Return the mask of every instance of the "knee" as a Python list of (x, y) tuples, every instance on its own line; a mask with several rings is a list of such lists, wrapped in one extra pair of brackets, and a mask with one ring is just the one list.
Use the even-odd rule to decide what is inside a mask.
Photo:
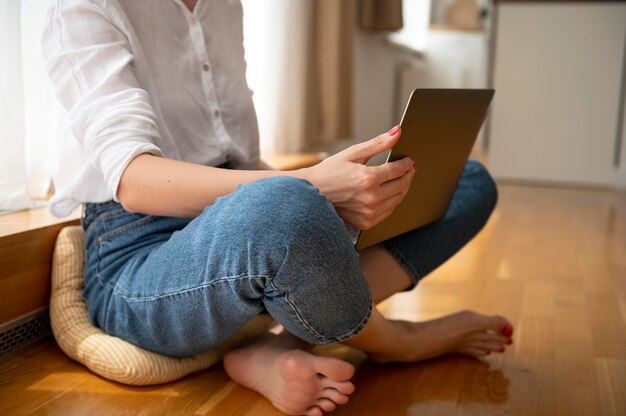
[(487, 218), (493, 211), (497, 203), (498, 197), (498, 191), (495, 182), (490, 174), (483, 164), (475, 160), (470, 160), (466, 165), (467, 173), (471, 179), (472, 189), (474, 190), (476, 207), (475, 208)]
[(278, 233), (285, 239), (300, 238), (328, 237), (328, 232), (336, 236), (338, 231), (345, 231), (345, 227), (331, 203), (319, 191), (313, 184), (301, 179), (284, 176), (279, 176), (255, 181), (242, 186), (238, 190), (238, 198), (242, 204), (252, 205), (248, 212), (247, 221), (260, 225), (266, 225), (265, 230)]
[(336, 343), (349, 338), (361, 329), (367, 320), (371, 303), (369, 288), (361, 272), (358, 255), (348, 235), (345, 225), (330, 202), (312, 185), (306, 181), (287, 177), (277, 177), (253, 182), (240, 188), (242, 199), (255, 201), (258, 211), (247, 220), (265, 224), (258, 240), (263, 247), (275, 247), (274, 253), (280, 258), (270, 283), (264, 290), (263, 302), (270, 314), (293, 334), (311, 343)]
[(270, 201), (284, 201), (291, 198), (304, 201), (323, 197), (315, 186), (306, 180), (287, 176), (276, 176), (274, 177), (260, 179), (240, 186), (238, 189), (260, 198)]

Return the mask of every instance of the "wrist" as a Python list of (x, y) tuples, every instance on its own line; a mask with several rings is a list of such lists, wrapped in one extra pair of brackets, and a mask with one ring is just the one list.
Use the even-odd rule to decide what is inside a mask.
[(313, 176), (312, 167), (309, 167), (305, 168), (301, 168), (290, 172), (290, 176), (301, 179), (303, 179), (315, 185), (313, 178)]

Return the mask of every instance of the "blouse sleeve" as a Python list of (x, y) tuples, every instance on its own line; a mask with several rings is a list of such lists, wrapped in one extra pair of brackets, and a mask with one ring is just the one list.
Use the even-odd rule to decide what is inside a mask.
[(132, 67), (134, 58), (127, 38), (109, 19), (101, 6), (95, 2), (85, 1), (54, 1), (46, 19), (42, 43), (43, 53), (47, 72), (52, 82), (56, 96), (69, 113), (70, 127), (75, 138), (83, 145), (91, 163), (103, 176), (105, 182), (117, 200), (117, 190), (122, 173), (133, 158), (143, 152), (161, 156), (161, 151), (155, 143), (159, 143), (159, 133), (156, 117), (147, 92), (139, 86)]

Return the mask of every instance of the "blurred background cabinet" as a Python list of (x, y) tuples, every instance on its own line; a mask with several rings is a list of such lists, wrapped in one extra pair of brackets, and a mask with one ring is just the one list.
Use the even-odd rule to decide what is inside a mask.
[[(481, 17), (481, 9), (487, 15), (491, 4), (486, 0), (404, 0), (404, 27), (401, 32), (391, 35), (391, 40), (419, 52), (419, 56), (401, 61), (398, 66), (396, 90), (395, 117), (400, 120), (408, 97), (414, 88), (485, 88), (487, 84), (487, 61), (489, 41), (488, 20)], [(479, 148), (482, 136), (482, 131), (477, 140)], [(420, 27), (421, 31), (413, 28)]]
[(491, 85), (497, 90), (491, 111), (487, 145), (490, 169), (496, 178), (541, 182), (607, 186), (626, 185), (626, 142), (623, 125), (624, 117), (626, 25), (626, 2), (514, 2), (500, 1), (496, 3), (492, 35)]

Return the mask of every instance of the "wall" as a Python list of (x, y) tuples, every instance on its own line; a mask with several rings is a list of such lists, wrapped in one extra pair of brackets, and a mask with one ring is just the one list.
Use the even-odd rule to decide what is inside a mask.
[(493, 85), (497, 92), (491, 114), (489, 160), (492, 174), (499, 179), (580, 186), (615, 186), (619, 173), (614, 164), (619, 99), (624, 94), (622, 81), (624, 66), (626, 7), (625, 3), (554, 3), (546, 4), (508, 2), (498, 5), (498, 10)]
[[(617, 173), (616, 184), (619, 188), (626, 190), (626, 104), (623, 109), (622, 120), (623, 120), (621, 140), (621, 150), (620, 163), (619, 168)], [(626, 50), (624, 56), (624, 61), (622, 71), (624, 71), (623, 76), (623, 81), (626, 82)], [(622, 84), (622, 88), (625, 88), (626, 86)], [(625, 90), (622, 94), (626, 94)], [(626, 42), (625, 45), (626, 48)]]
[(398, 52), (383, 42), (383, 35), (366, 33), (356, 30), (354, 41), (354, 70), (353, 93), (353, 127), (354, 137), (364, 139), (370, 138), (388, 130), (400, 121), (394, 119), (396, 64), (398, 57)]

